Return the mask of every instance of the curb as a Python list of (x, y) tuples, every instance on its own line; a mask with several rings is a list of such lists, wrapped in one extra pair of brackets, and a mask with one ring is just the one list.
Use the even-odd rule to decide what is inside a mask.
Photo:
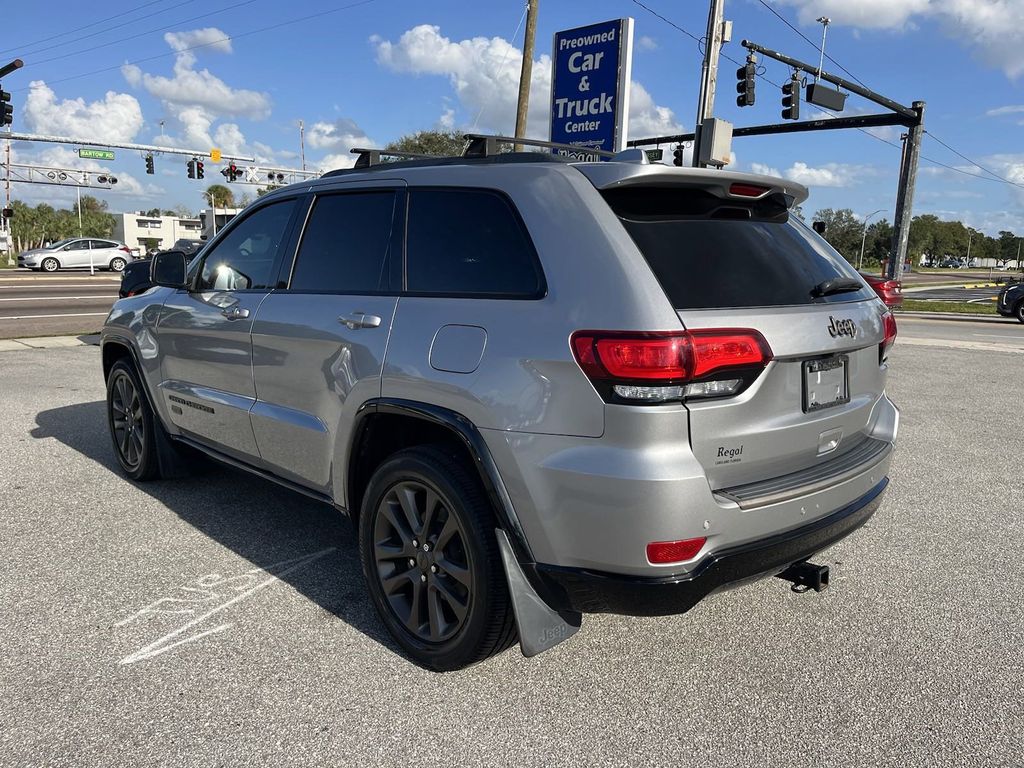
[(895, 313), (897, 320), (901, 317), (923, 319), (933, 319), (950, 321), (973, 322), (986, 322), (1002, 324), (1017, 322), (1012, 318), (1006, 318), (998, 315), (982, 314), (952, 313), (917, 311), (899, 311)]
[(34, 337), (14, 339), (0, 339), (0, 352), (11, 351), (23, 351), (29, 349), (45, 349), (74, 347), (91, 345), (92, 346), (99, 346), (99, 334), (84, 334), (77, 336), (66, 336)]

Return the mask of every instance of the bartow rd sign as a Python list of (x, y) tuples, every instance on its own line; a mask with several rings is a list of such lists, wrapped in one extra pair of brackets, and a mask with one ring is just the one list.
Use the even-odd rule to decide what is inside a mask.
[[(559, 32), (554, 35), (552, 56), (553, 76), (550, 118), (550, 141), (581, 146), (580, 159), (597, 159), (596, 155), (587, 155), (585, 148), (616, 152), (625, 148), (626, 140), (632, 53), (633, 18), (625, 18)], [(560, 154), (571, 154), (564, 150), (555, 150)]]
[(92, 159), (113, 161), (115, 158), (115, 152), (107, 150), (89, 149), (82, 148), (78, 150), (79, 157), (85, 159)]

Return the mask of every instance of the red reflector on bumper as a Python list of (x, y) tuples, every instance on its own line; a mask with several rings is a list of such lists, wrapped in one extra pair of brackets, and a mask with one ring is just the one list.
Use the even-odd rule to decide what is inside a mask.
[(706, 542), (706, 537), (701, 537), (686, 540), (655, 542), (649, 543), (646, 548), (647, 557), (650, 563), (660, 564), (679, 562), (690, 560), (698, 554)]

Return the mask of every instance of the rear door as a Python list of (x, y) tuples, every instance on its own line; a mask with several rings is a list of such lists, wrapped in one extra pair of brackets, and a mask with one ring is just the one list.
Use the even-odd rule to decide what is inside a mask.
[(687, 329), (752, 329), (763, 335), (774, 358), (751, 386), (739, 395), (688, 400), (691, 445), (714, 490), (759, 481), (808, 468), (846, 453), (864, 439), (875, 403), (883, 393), (885, 379), (879, 353), (885, 308), (850, 265), (819, 236), (787, 212), (782, 198), (757, 200), (723, 199), (705, 190), (681, 188), (670, 190), (636, 187), (604, 193), (655, 274)]
[[(281, 271), (285, 288), (273, 292), (261, 305), (252, 329), (254, 382), (257, 399), (251, 411), (252, 425), (262, 458), (275, 473), (343, 501), (344, 453), (336, 454), (336, 447), (345, 446), (359, 406), (380, 395), (382, 367), (398, 296), (401, 256), (397, 220), (404, 185), (393, 181), (346, 191), (333, 190), (315, 195), (306, 218), (294, 263), (286, 263)], [(397, 281), (393, 285), (392, 266), (397, 267)]]
[(253, 462), (259, 457), (249, 415), (256, 394), (252, 374), (252, 348), (250, 334), (258, 308), (277, 283), (279, 267), (288, 245), (298, 197), (262, 204), (237, 217), (205, 254), (190, 289), (177, 291), (165, 301), (155, 333), (162, 360), (161, 396), (172, 421), (187, 435), (229, 455)]
[(58, 255), (58, 258), (62, 267), (71, 268), (88, 267), (90, 263), (90, 255), (89, 240), (81, 239), (72, 242), (65, 246)]

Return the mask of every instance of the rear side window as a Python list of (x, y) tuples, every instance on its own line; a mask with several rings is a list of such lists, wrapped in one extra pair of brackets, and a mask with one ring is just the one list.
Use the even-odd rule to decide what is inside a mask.
[(391, 235), (396, 196), (392, 190), (319, 196), (316, 200), (303, 236), (290, 284), (290, 289), (346, 293), (375, 292), (387, 288), (386, 262)]
[(489, 296), (499, 298), (536, 298), (544, 294), (544, 285), (535, 251), (516, 212), (504, 197), (491, 191), (467, 189), (429, 190), (410, 190), (407, 235), (406, 279), (408, 292), (420, 294)]
[(787, 214), (784, 202), (768, 200), (747, 205), (699, 191), (640, 188), (610, 192), (604, 195), (638, 247), (676, 309), (697, 309), (800, 305), (870, 299), (874, 295), (868, 288), (816, 298), (812, 292), (820, 283), (837, 278), (860, 277), (844, 258), (808, 227)]

